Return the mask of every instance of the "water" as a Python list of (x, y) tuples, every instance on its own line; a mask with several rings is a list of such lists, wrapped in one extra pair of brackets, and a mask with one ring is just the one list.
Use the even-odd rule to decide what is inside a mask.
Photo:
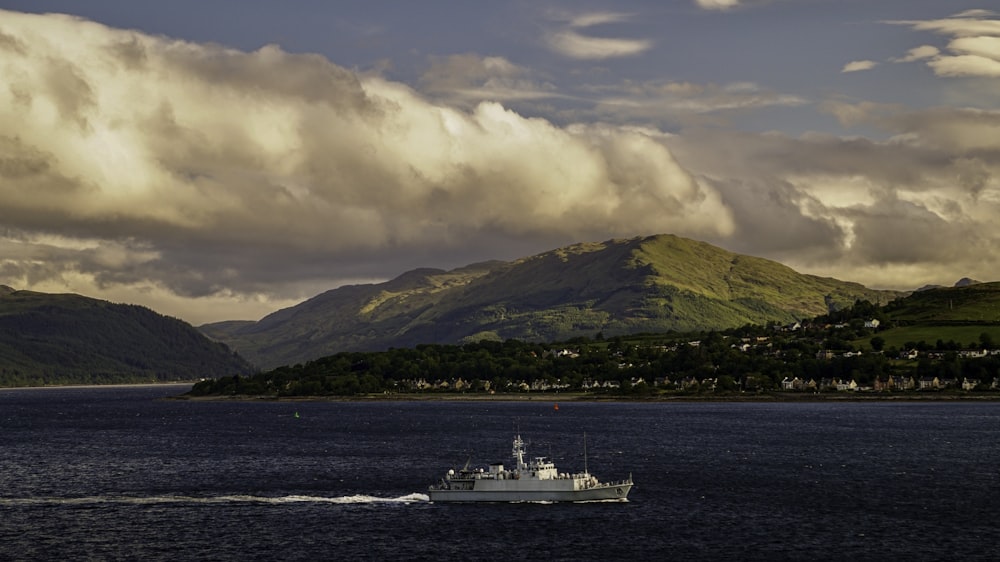
[[(1000, 448), (1000, 403), (970, 403), (560, 403), (558, 412), (550, 402), (189, 402), (156, 400), (186, 390), (180, 387), (134, 387), (128, 388), (0, 390), (0, 559), (137, 560), (543, 559), (782, 560), (995, 559), (1000, 535)], [(515, 426), (529, 443), (528, 454), (551, 455), (562, 470), (583, 469), (583, 435), (586, 431), (589, 470), (604, 480), (633, 475), (637, 485), (627, 503), (559, 504), (434, 504), (427, 501), (426, 486), (471, 457), (473, 464), (507, 460)]]

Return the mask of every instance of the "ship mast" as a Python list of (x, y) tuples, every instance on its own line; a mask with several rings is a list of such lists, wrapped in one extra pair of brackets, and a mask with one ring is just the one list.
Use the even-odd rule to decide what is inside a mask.
[(513, 443), (512, 455), (517, 461), (517, 467), (518, 471), (519, 471), (525, 468), (523, 458), (524, 450), (523, 448), (524, 444), (519, 434), (518, 433)]
[(585, 474), (589, 474), (587, 451), (587, 445), (586, 432), (584, 432), (583, 449), (584, 454)]

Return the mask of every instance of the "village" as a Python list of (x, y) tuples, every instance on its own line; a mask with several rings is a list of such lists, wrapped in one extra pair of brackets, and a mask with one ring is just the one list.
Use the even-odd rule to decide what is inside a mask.
[[(917, 365), (919, 371), (931, 366), (948, 366), (947, 372), (954, 372), (956, 364), (992, 360), (994, 365), (1000, 357), (1000, 349), (952, 349), (936, 349), (921, 343), (921, 349), (890, 350), (818, 349), (812, 355), (814, 366), (849, 365), (854, 376), (822, 376), (807, 372), (780, 376), (738, 368), (726, 375), (726, 363), (739, 363), (731, 353), (719, 353), (720, 337), (713, 341), (691, 340), (643, 347), (622, 345), (612, 346), (607, 350), (617, 373), (603, 373), (599, 376), (567, 377), (540, 376), (532, 379), (459, 377), (434, 379), (422, 378), (399, 380), (395, 387), (401, 392), (444, 392), (529, 393), (582, 392), (590, 394), (735, 394), (780, 392), (809, 394), (834, 393), (884, 394), (888, 393), (993, 392), (1000, 390), (1000, 377), (989, 375), (989, 370), (979, 369), (986, 377), (884, 372), (904, 370), (900, 365)], [(778, 373), (788, 371), (789, 364), (803, 364), (802, 341), (814, 341), (815, 332), (831, 333), (852, 328), (848, 323), (829, 324), (818, 327), (797, 323), (771, 328), (778, 335), (720, 336), (728, 351), (770, 360), (771, 370)], [(548, 359), (564, 363), (586, 360), (594, 355), (594, 348), (582, 346), (550, 349), (544, 352)], [(704, 365), (698, 370), (707, 374), (684, 373), (684, 359), (695, 354), (710, 362), (707, 370)], [(855, 327), (872, 334), (880, 327), (879, 319), (869, 319)], [(880, 368), (874, 374), (863, 366), (875, 364)], [(657, 368), (670, 374), (649, 375), (649, 371)], [(637, 371), (645, 372), (639, 376), (624, 376)], [(636, 362), (637, 356), (647, 359), (644, 363)]]

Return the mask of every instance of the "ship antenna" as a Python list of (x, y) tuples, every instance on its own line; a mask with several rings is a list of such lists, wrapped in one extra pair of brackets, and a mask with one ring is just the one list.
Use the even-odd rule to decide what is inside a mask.
[(586, 432), (584, 432), (583, 448), (584, 450), (585, 472), (585, 474), (589, 474), (588, 462), (587, 453), (587, 445)]

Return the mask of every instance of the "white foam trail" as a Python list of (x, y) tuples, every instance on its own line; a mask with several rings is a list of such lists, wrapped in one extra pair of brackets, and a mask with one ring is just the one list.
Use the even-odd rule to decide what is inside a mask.
[(430, 501), (426, 494), (414, 493), (399, 497), (389, 498), (366, 495), (356, 495), (332, 497), (296, 495), (272, 497), (247, 495), (232, 495), (208, 497), (174, 496), (95, 496), (68, 498), (48, 497), (26, 498), (0, 498), (0, 506), (61, 505), (89, 505), (112, 504), (150, 505), (161, 504), (192, 503), (210, 504), (237, 503), (287, 504), (296, 503), (364, 504), (395, 503), (405, 504)]

